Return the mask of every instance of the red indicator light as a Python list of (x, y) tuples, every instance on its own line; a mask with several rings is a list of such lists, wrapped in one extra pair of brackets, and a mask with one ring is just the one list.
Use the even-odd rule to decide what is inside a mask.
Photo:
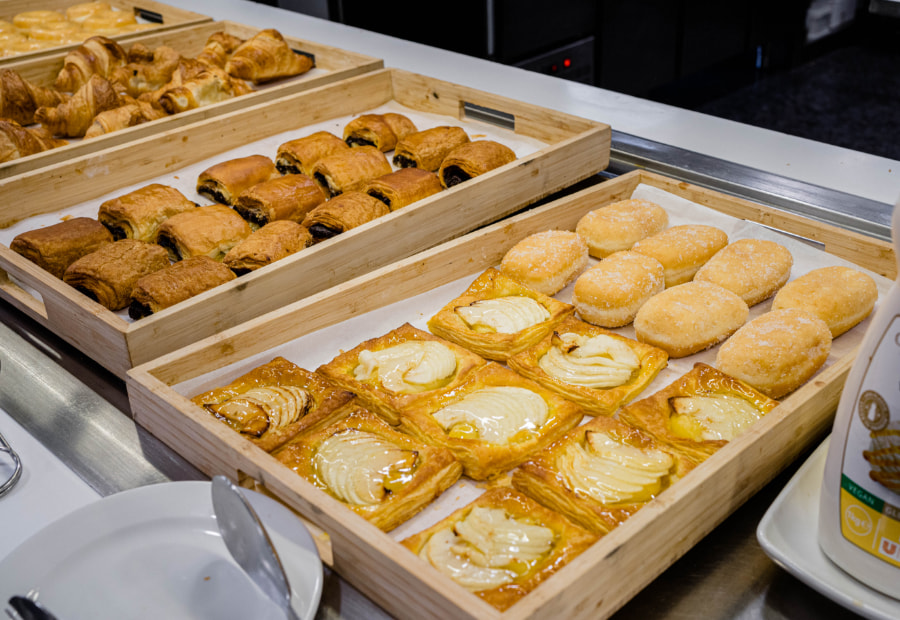
[(558, 67), (556, 64), (552, 64), (554, 65), (551, 65), (551, 70), (552, 72), (556, 72), (558, 71)]
[(566, 58), (563, 62), (564, 67), (568, 68), (569, 67), (571, 66), (571, 60), (570, 58)]

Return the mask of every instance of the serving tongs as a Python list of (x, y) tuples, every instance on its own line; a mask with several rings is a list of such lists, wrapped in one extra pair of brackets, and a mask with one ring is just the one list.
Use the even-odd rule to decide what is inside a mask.
[(1, 433), (0, 436), (0, 453), (5, 453), (9, 455), (14, 465), (14, 470), (11, 476), (0, 485), (0, 498), (6, 494), (14, 487), (21, 477), (23, 467), (21, 460), (17, 453), (11, 447)]

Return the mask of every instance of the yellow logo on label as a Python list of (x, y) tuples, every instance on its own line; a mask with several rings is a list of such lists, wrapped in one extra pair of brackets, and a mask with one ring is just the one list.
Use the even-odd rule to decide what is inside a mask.
[(845, 510), (845, 523), (852, 533), (858, 536), (865, 536), (871, 533), (873, 525), (869, 515), (860, 506), (854, 505), (848, 505)]

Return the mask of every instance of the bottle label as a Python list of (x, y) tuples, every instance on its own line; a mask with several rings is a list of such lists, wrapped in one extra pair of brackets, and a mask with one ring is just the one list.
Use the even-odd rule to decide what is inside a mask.
[(844, 449), (840, 497), (842, 534), (848, 542), (896, 567), (900, 567), (900, 316), (895, 316), (878, 340), (860, 383)]

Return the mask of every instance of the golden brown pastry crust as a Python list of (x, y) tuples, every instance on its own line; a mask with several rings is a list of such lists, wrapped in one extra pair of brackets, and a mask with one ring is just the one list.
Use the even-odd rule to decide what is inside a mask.
[(371, 146), (361, 146), (327, 156), (319, 160), (313, 167), (313, 179), (320, 185), (327, 196), (332, 197), (347, 191), (360, 190), (370, 180), (393, 172), (390, 164), (384, 154), (376, 148)]
[(64, 273), (62, 280), (110, 310), (121, 310), (129, 305), (133, 288), (136, 282), (142, 277), (159, 270), (169, 265), (168, 255), (164, 248), (154, 244), (131, 239), (125, 239), (101, 246), (98, 250), (79, 259), (70, 265)]
[(639, 501), (604, 502), (588, 494), (574, 489), (565, 472), (561, 470), (559, 460), (573, 444), (586, 445), (588, 433), (595, 432), (603, 433), (621, 444), (644, 451), (661, 451), (672, 457), (673, 462), (669, 472), (660, 477), (660, 490), (652, 495), (653, 499), (692, 470), (698, 464), (684, 454), (656, 441), (649, 435), (630, 425), (610, 417), (597, 417), (570, 431), (562, 438), (524, 463), (513, 473), (512, 480), (513, 487), (543, 505), (558, 512), (587, 530), (599, 535), (607, 533), (619, 525), (651, 500)]
[(791, 308), (768, 311), (747, 323), (721, 346), (716, 356), (716, 365), (720, 370), (745, 382), (771, 398), (781, 398), (803, 385), (826, 361), (830, 351), (832, 342), (831, 332), (826, 322), (803, 310)]
[(172, 187), (154, 183), (138, 189), (124, 195), (103, 202), (100, 206), (98, 214), (99, 221), (108, 228), (116, 240), (130, 238), (150, 242), (155, 241), (158, 228), (161, 223), (171, 216), (194, 209), (197, 205), (188, 199), (176, 189)]
[(106, 79), (97, 74), (93, 74), (83, 86), (70, 98), (54, 107), (41, 107), (36, 110), (33, 120), (43, 125), (51, 134), (69, 137), (83, 137), (96, 116), (102, 112), (121, 106), (121, 99), (111, 83)]
[[(573, 307), (529, 288), (510, 278), (494, 268), (490, 268), (482, 274), (458, 297), (446, 305), (428, 321), (428, 328), (435, 335), (460, 345), (488, 359), (500, 361), (505, 361), (511, 356), (537, 343), (552, 331), (554, 327), (575, 312)], [(482, 300), (495, 299), (510, 296), (519, 296), (533, 299), (546, 309), (549, 315), (547, 319), (514, 333), (506, 333), (472, 328), (455, 310)]]
[(55, 83), (55, 88), (60, 91), (75, 92), (88, 81), (91, 75), (97, 74), (110, 80), (115, 70), (127, 63), (127, 55), (124, 49), (114, 40), (101, 36), (94, 36), (87, 39), (79, 46), (67, 54), (63, 61), (63, 66), (57, 76)]
[(172, 264), (140, 278), (135, 284), (132, 291), (132, 299), (129, 306), (129, 316), (135, 320), (148, 316), (236, 278), (235, 273), (225, 265), (206, 256), (195, 256)]
[(669, 228), (635, 243), (631, 250), (657, 259), (665, 268), (666, 288), (690, 281), (696, 272), (717, 252), (729, 244), (726, 232), (712, 226), (693, 224), (687, 224)]
[(588, 245), (592, 257), (604, 258), (616, 252), (628, 250), (638, 241), (662, 231), (668, 224), (668, 215), (662, 207), (648, 200), (636, 199), (628, 199), (603, 206), (584, 215), (576, 225), (576, 232), (584, 238)]
[(232, 76), (258, 83), (266, 82), (276, 79), (298, 75), (308, 71), (314, 67), (313, 59), (305, 54), (295, 53), (276, 29), (264, 29), (237, 47), (225, 66), (225, 70)]
[(714, 283), (741, 296), (748, 306), (752, 306), (770, 297), (788, 281), (793, 263), (793, 259), (789, 250), (776, 242), (757, 239), (742, 239), (733, 242), (718, 252), (698, 270), (694, 277), (694, 281), (705, 281)]
[(300, 173), (311, 177), (313, 173), (313, 167), (322, 158), (350, 148), (342, 139), (327, 131), (319, 131), (307, 136), (286, 142), (278, 147), (275, 165), (281, 174)]
[(222, 31), (211, 34), (203, 49), (195, 58), (201, 62), (216, 66), (224, 69), (228, 60), (234, 52), (245, 41), (237, 36)]
[(533, 234), (520, 241), (507, 251), (502, 260), (500, 270), (510, 277), (546, 295), (554, 295), (577, 277), (587, 266), (589, 258), (587, 245), (577, 233), (561, 230), (551, 230)]
[(438, 174), (444, 187), (450, 187), (505, 165), (515, 160), (516, 156), (513, 150), (497, 142), (486, 140), (478, 140), (458, 146), (448, 153), (439, 167)]
[(42, 128), (29, 128), (23, 127), (13, 120), (0, 119), (0, 162), (10, 161), (69, 144), (66, 140), (56, 139)]
[[(656, 347), (638, 342), (599, 327), (589, 324), (569, 316), (535, 345), (511, 357), (507, 362), (512, 369), (580, 405), (588, 415), (611, 416), (621, 406), (641, 393), (667, 364), (668, 356), (665, 351)], [(558, 340), (554, 335), (572, 333), (588, 337), (607, 336), (626, 346), (634, 353), (640, 364), (622, 384), (607, 388), (594, 388), (567, 382), (546, 372), (540, 365), (540, 361), (553, 347), (558, 346)]]
[(456, 511), (437, 524), (402, 541), (403, 545), (418, 555), (432, 536), (462, 520), (476, 507), (502, 508), (508, 516), (526, 523), (550, 528), (554, 534), (554, 542), (548, 555), (510, 583), (493, 588), (475, 592), (475, 594), (499, 610), (504, 611), (532, 591), (541, 583), (585, 550), (597, 540), (596, 536), (573, 524), (557, 513), (549, 510), (513, 489), (491, 489), (470, 504)]
[(436, 172), (447, 155), (455, 148), (470, 141), (469, 137), (462, 128), (454, 126), (439, 126), (410, 134), (398, 142), (394, 150), (393, 164), (401, 168), (411, 167)]
[(343, 137), (345, 142), (351, 147), (372, 146), (383, 152), (392, 151), (399, 140), (418, 130), (408, 117), (395, 113), (386, 113), (384, 114), (364, 114), (351, 120), (344, 128)]
[(377, 218), (390, 213), (388, 206), (381, 201), (367, 194), (357, 191), (348, 191), (332, 198), (310, 211), (304, 219), (303, 225), (309, 229), (315, 241), (321, 241), (367, 223)]
[(326, 200), (324, 192), (310, 177), (302, 174), (287, 174), (255, 185), (241, 193), (233, 206), (238, 213), (254, 226), (262, 227), (271, 222), (279, 220), (288, 220), (300, 223), (311, 210)]
[[(582, 419), (584, 411), (578, 405), (563, 398), (496, 362), (488, 362), (467, 375), (461, 383), (409, 403), (400, 409), (400, 428), (405, 432), (427, 443), (449, 449), (462, 464), (466, 476), (475, 480), (487, 480), (495, 478), (515, 467), (537, 451), (546, 447), (578, 424)], [(495, 443), (476, 437), (455, 437), (433, 417), (434, 413), (482, 389), (493, 387), (515, 387), (524, 389), (538, 395), (548, 407), (547, 420), (538, 428), (526, 429), (519, 432), (507, 443)]]
[(251, 229), (248, 223), (232, 209), (223, 205), (210, 205), (195, 208), (168, 218), (160, 225), (157, 233), (156, 242), (168, 250), (173, 262), (193, 256), (205, 255), (216, 260), (221, 260), (229, 250), (251, 234)]
[(10, 69), (0, 69), (0, 117), (17, 122), (23, 126), (29, 125), (35, 122), (35, 112), (42, 107), (52, 108), (61, 104), (67, 99), (66, 95), (50, 88), (39, 87), (21, 76), (17, 71)]
[(639, 341), (651, 344), (664, 350), (673, 358), (684, 357), (707, 349), (726, 339), (746, 322), (749, 312), (747, 304), (736, 294), (712, 283), (700, 281), (694, 281), (674, 286), (650, 298), (638, 311), (634, 321), (635, 334)]
[[(128, 63), (114, 71), (109, 79), (117, 89), (133, 97), (138, 97), (165, 87), (170, 81), (181, 64), (182, 58), (178, 51), (168, 46), (160, 46), (151, 51), (138, 42), (128, 51)], [(159, 97), (153, 97), (154, 103)]]
[(435, 173), (415, 168), (404, 168), (371, 180), (363, 187), (366, 193), (385, 203), (391, 211), (395, 211), (410, 204), (442, 191), (443, 187)]
[(24, 232), (16, 236), (10, 244), (10, 249), (57, 277), (62, 278), (66, 270), (73, 262), (105, 245), (113, 242), (113, 237), (99, 221), (85, 217), (78, 217), (42, 228)]
[(346, 414), (343, 418), (323, 428), (303, 432), (274, 453), (275, 458), (320, 489), (328, 492), (327, 486), (317, 475), (314, 464), (315, 453), (324, 441), (342, 432), (358, 432), (373, 435), (398, 447), (415, 453), (415, 466), (408, 481), (399, 488), (387, 492), (383, 500), (372, 505), (353, 505), (345, 503), (348, 508), (384, 531), (390, 531), (416, 514), (444, 491), (455, 483), (461, 473), (461, 466), (448, 450), (427, 445), (409, 436), (394, 430), (378, 416), (361, 407), (349, 405), (343, 410)]
[[(342, 353), (326, 364), (320, 366), (317, 370), (338, 385), (356, 394), (366, 407), (382, 416), (393, 425), (400, 424), (399, 412), (404, 408), (438, 390), (450, 389), (461, 384), (470, 372), (486, 363), (483, 358), (457, 345), (414, 327), (407, 322), (399, 327), (379, 337), (367, 340), (348, 351)], [(379, 351), (410, 341), (439, 343), (448, 349), (456, 359), (456, 366), (449, 375), (440, 379), (437, 386), (430, 389), (409, 393), (394, 391), (384, 386), (379, 377), (360, 379), (355, 378), (354, 371), (359, 364), (360, 354), (364, 351)]]
[(711, 396), (726, 396), (743, 400), (764, 416), (777, 406), (778, 402), (764, 395), (745, 383), (703, 363), (696, 363), (693, 369), (666, 387), (647, 398), (629, 404), (619, 411), (619, 419), (651, 435), (659, 442), (670, 445), (697, 462), (701, 462), (727, 444), (727, 440), (699, 440), (679, 435), (673, 432), (671, 420), (676, 414), (671, 400), (678, 397)]
[(203, 67), (197, 74), (177, 85), (164, 89), (156, 99), (159, 105), (169, 114), (174, 114), (216, 103), (252, 92), (252, 88), (244, 81), (229, 75), (222, 69), (214, 65), (208, 65), (195, 61), (199, 65)]
[(813, 270), (786, 284), (776, 295), (772, 304), (772, 310), (791, 308), (807, 311), (825, 321), (828, 325), (833, 337), (839, 336), (863, 320), (871, 313), (878, 296), (877, 286), (871, 277), (857, 270), (842, 266), (831, 266)]
[(267, 224), (234, 246), (223, 258), (223, 263), (238, 275), (242, 275), (263, 267), (312, 245), (312, 237), (307, 228), (296, 222), (288, 220), (276, 220)]
[(623, 250), (609, 255), (601, 261), (581, 274), (576, 280), (573, 289), (572, 300), (580, 317), (591, 324), (609, 328), (621, 327), (632, 322), (640, 308), (653, 296), (663, 291), (665, 287), (664, 270), (661, 264), (654, 258), (627, 250)]
[(144, 101), (135, 101), (109, 110), (104, 111), (95, 116), (84, 135), (84, 139), (90, 139), (116, 131), (166, 117), (167, 113), (162, 109)]
[[(212, 389), (191, 398), (193, 403), (204, 408), (206, 413), (217, 418), (263, 450), (271, 452), (304, 431), (312, 431), (326, 426), (344, 415), (341, 408), (352, 400), (353, 395), (336, 387), (324, 377), (304, 369), (280, 356), (247, 372), (226, 385)], [(295, 422), (276, 428), (269, 426), (259, 435), (245, 433), (216, 414), (209, 406), (223, 403), (241, 395), (254, 388), (281, 387), (294, 386), (307, 392), (312, 399), (305, 411)]]
[(201, 173), (198, 178), (197, 187), (197, 192), (223, 204), (233, 205), (240, 194), (255, 185), (277, 177), (278, 173), (271, 159), (262, 155), (253, 155), (230, 160), (216, 164)]

